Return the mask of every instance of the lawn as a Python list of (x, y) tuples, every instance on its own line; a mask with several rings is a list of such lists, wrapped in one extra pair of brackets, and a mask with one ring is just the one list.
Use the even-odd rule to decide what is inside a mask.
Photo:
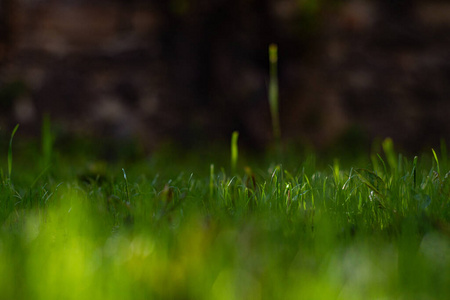
[(193, 150), (188, 153), (165, 150), (136, 159), (127, 148), (117, 149), (117, 160), (101, 159), (94, 150), (94, 143), (78, 142), (65, 149), (44, 132), (39, 143), (22, 140), (19, 130), (13, 138), (1, 142), (0, 221), (0, 290), (2, 299), (446, 299), (450, 296), (450, 179), (445, 145), (437, 152), (431, 150), (417, 157), (403, 156), (395, 151), (392, 141), (388, 139), (381, 144), (381, 151), (344, 159), (340, 157), (324, 158), (313, 152), (278, 151), (257, 157), (239, 152), (236, 134), (230, 148)]

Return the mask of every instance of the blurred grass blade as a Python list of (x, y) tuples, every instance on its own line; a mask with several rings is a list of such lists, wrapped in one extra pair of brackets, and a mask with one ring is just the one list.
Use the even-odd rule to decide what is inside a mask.
[(214, 197), (213, 196), (214, 180), (214, 164), (211, 164), (210, 167), (210, 177), (209, 188), (210, 198)]
[(386, 138), (382, 143), (382, 147), (386, 156), (388, 164), (389, 164), (391, 171), (395, 173), (397, 169), (397, 161), (396, 154), (395, 154), (393, 142), (391, 138)]
[(13, 130), (11, 135), (8, 152), (8, 176), (9, 180), (11, 179), (12, 167), (12, 159), (13, 161), (12, 152), (12, 142), (15, 134), (19, 127), (19, 124), (17, 124)]
[(416, 181), (417, 175), (416, 177), (417, 169), (417, 164), (418, 158), (419, 157), (415, 156), (413, 162), (413, 187), (415, 190), (416, 186)]
[(434, 149), (432, 147), (432, 152), (437, 165), (437, 172), (440, 176), (440, 167), (438, 158), (436, 153)]
[(371, 154), (370, 156), (372, 164), (373, 170), (377, 172), (380, 172), (380, 167), (378, 161), (378, 156), (374, 154)]
[(123, 173), (125, 182), (126, 190), (127, 203), (130, 203), (130, 198), (129, 187), (126, 173), (123, 167), (122, 169)]
[(385, 163), (381, 156), (378, 154), (377, 155), (377, 156), (382, 163), (383, 167), (384, 174), (387, 174), (387, 168)]
[(276, 44), (270, 44), (269, 49), (270, 74), (269, 89), (269, 97), (270, 109), (272, 120), (273, 133), (275, 140), (277, 144), (280, 142), (281, 134), (279, 118), (279, 96), (278, 77), (277, 73), (278, 55), (278, 49)]
[(333, 174), (334, 180), (336, 187), (339, 186), (340, 186), (340, 172), (339, 161), (338, 159), (334, 159), (333, 166)]
[(238, 159), (238, 141), (239, 133), (238, 131), (234, 131), (232, 134), (231, 143), (231, 170), (233, 174), (236, 172), (236, 167)]
[(33, 188), (42, 176), (49, 170), (50, 166), (46, 166), (48, 167), (44, 168), (43, 172), (42, 170), (41, 172), (35, 179), (32, 183), (30, 187), (31, 188)]

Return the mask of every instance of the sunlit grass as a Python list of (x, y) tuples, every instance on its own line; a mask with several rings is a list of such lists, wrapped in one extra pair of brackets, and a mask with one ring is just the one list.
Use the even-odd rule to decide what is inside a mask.
[[(92, 162), (92, 157), (80, 163), (62, 155), (52, 155), (53, 162), (49, 172), (14, 165), (14, 185), (3, 179), (0, 185), (0, 287), (3, 299), (294, 299), (446, 299), (450, 294), (450, 189), (447, 160), (434, 151), (411, 159), (395, 152), (392, 140), (383, 143), (384, 153), (373, 153), (371, 163), (346, 167), (337, 159), (321, 164), (313, 154), (293, 158), (288, 165), (280, 165), (268, 160), (265, 168), (246, 164), (246, 157), (239, 157), (241, 163), (232, 163), (232, 174), (226, 171), (229, 161), (182, 162), (169, 155), (140, 160), (132, 164)], [(178, 165), (178, 172), (164, 173), (164, 165)], [(23, 155), (15, 155), (15, 162), (28, 159)]]

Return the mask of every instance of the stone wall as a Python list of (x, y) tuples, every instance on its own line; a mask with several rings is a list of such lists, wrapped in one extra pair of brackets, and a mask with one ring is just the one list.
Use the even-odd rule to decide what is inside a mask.
[(350, 128), (356, 127), (370, 136), (390, 136), (412, 150), (438, 142), (440, 137), (450, 138), (450, 124), (446, 119), (450, 106), (448, 97), (450, 90), (450, 5), (445, 2), (416, 0), (378, 1), (327, 1), (328, 5), (317, 6), (315, 1), (282, 0), (144, 1), (92, 1), (5, 0), (1, 11), (6, 29), (0, 35), (0, 127), (7, 128), (18, 121), (31, 133), (37, 133), (42, 113), (49, 113), (54, 121), (58, 122), (62, 132), (72, 132), (121, 138), (138, 136), (152, 147), (165, 139), (174, 139), (186, 143), (228, 139), (232, 130), (239, 130), (243, 141), (255, 146), (264, 146), (270, 139), (270, 120), (266, 92), (268, 76), (267, 45), (272, 42), (279, 43), (280, 61), (281, 122), (284, 137), (295, 140), (309, 140), (319, 146), (330, 145)]

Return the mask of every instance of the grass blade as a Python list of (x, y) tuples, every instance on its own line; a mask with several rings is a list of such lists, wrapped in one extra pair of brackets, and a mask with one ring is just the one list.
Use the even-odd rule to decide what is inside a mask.
[(396, 173), (397, 169), (397, 161), (396, 154), (395, 154), (393, 142), (391, 138), (386, 138), (382, 143), (382, 147), (386, 156), (388, 164), (389, 164), (391, 171), (393, 174)]
[(272, 120), (272, 126), (273, 134), (275, 141), (278, 153), (281, 157), (281, 133), (279, 117), (279, 96), (278, 77), (277, 73), (278, 57), (278, 48), (276, 44), (271, 44), (269, 47), (270, 76), (269, 83), (269, 92), (268, 90), (271, 116)]
[(358, 176), (359, 180), (372, 190), (372, 191), (381, 196), (384, 197), (384, 196), (386, 192), (386, 185), (384, 181), (377, 175), (373, 172), (369, 170), (363, 169), (356, 169), (355, 172)]
[(211, 164), (210, 167), (210, 176), (209, 189), (210, 197), (212, 200), (214, 189), (214, 164)]
[(17, 124), (13, 130), (11, 135), (8, 152), (8, 176), (9, 180), (11, 179), (12, 167), (12, 162), (13, 158), (12, 153), (12, 142), (15, 134), (19, 127), (19, 124)]
[(417, 175), (416, 177), (417, 169), (417, 164), (418, 158), (419, 157), (415, 156), (413, 162), (413, 187), (415, 191), (416, 185), (416, 181)]
[(434, 149), (432, 147), (432, 152), (437, 165), (437, 172), (440, 176), (440, 167), (438, 158), (436, 153)]
[(125, 182), (126, 191), (127, 203), (130, 203), (130, 198), (129, 187), (126, 173), (123, 167), (122, 169), (123, 173)]
[(231, 170), (233, 174), (236, 172), (236, 168), (238, 157), (238, 141), (239, 133), (238, 131), (234, 131), (232, 134), (231, 143)]

